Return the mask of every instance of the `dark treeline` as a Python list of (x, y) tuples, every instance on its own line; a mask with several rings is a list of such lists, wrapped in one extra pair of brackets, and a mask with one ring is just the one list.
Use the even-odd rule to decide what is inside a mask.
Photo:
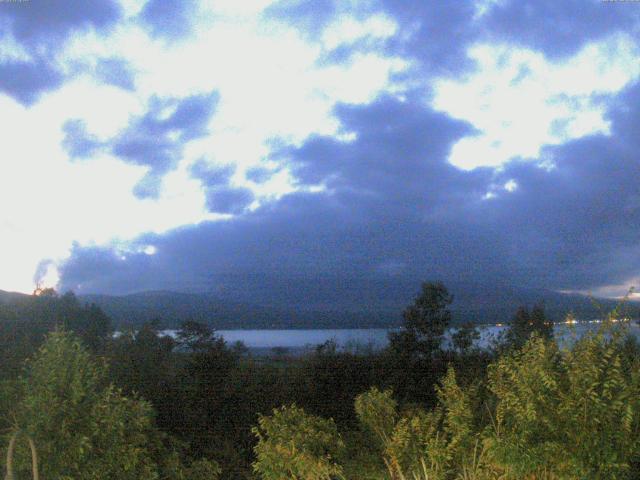
[[(454, 476), (453, 466), (440, 476), (430, 471), (436, 458), (420, 454), (434, 438), (427, 428), (455, 429), (444, 417), (423, 424), (426, 412), (447, 412), (446, 399), (455, 395), (495, 412), (499, 395), (492, 393), (491, 374), (496, 365), (531, 347), (533, 341), (552, 342), (552, 325), (539, 305), (530, 310), (524, 307), (515, 312), (510, 329), (487, 350), (474, 347), (479, 334), (472, 324), (465, 324), (454, 334), (452, 349), (443, 349), (443, 336), (452, 321), (452, 297), (441, 283), (425, 283), (413, 303), (402, 312), (403, 329), (391, 335), (389, 348), (379, 351), (362, 347), (343, 351), (329, 341), (303, 357), (288, 357), (284, 351), (270, 357), (252, 357), (243, 344), (229, 345), (207, 325), (194, 321), (183, 321), (175, 339), (160, 335), (158, 322), (147, 322), (140, 328), (114, 336), (110, 320), (96, 305), (83, 305), (72, 293), (59, 296), (51, 290), (0, 307), (0, 344), (1, 420), (8, 437), (19, 428), (33, 437), (41, 452), (41, 466), (48, 478), (219, 478), (226, 479), (437, 478), (525, 478), (514, 476)], [(472, 449), (471, 441), (487, 440), (477, 430), (489, 420), (473, 418), (473, 428), (467, 424), (464, 451), (445, 445), (442, 455), (458, 455), (457, 462)], [(17, 468), (28, 469), (27, 452), (19, 449)], [(626, 354), (631, 357), (638, 349), (627, 341)], [(532, 476), (527, 478), (580, 478), (568, 476)], [(416, 476), (424, 459), (424, 476)], [(622, 475), (596, 478), (637, 478)], [(99, 472), (112, 471), (112, 477)]]

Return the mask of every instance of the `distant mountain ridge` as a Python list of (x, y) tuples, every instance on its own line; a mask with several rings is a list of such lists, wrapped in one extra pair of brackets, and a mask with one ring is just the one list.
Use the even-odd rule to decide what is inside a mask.
[[(173, 328), (188, 319), (206, 323), (217, 329), (258, 329), (287, 328), (294, 329), (317, 328), (388, 328), (400, 326), (402, 310), (410, 304), (417, 293), (405, 287), (404, 291), (386, 291), (387, 295), (381, 302), (363, 301), (364, 307), (358, 308), (353, 301), (342, 309), (339, 303), (303, 305), (299, 304), (287, 305), (283, 302), (270, 305), (263, 305), (226, 298), (222, 294), (206, 293), (184, 293), (168, 291), (149, 291), (123, 295), (80, 295), (79, 299), (84, 303), (96, 303), (112, 320), (116, 328), (136, 327), (148, 321), (159, 320), (162, 328)], [(508, 287), (489, 288), (470, 284), (458, 284), (448, 288), (455, 298), (451, 307), (454, 325), (469, 321), (480, 324), (509, 322), (519, 305), (530, 306), (542, 302), (548, 317), (554, 321), (562, 320), (571, 310), (578, 319), (598, 318), (615, 308), (618, 302), (610, 299), (594, 299), (600, 309), (594, 305), (594, 300), (582, 295), (560, 293), (542, 289), (537, 290)], [(28, 301), (29, 295), (0, 290), (0, 305)], [(637, 319), (640, 315), (640, 302), (628, 302), (625, 308), (627, 315)], [(369, 294), (379, 294), (375, 288)]]
[[(152, 291), (120, 296), (94, 295), (80, 296), (83, 301), (97, 304), (119, 325), (136, 325), (146, 321), (157, 319), (168, 328), (178, 325), (181, 320), (191, 319), (207, 323), (218, 329), (309, 328), (388, 328), (402, 325), (402, 310), (413, 301), (417, 291), (381, 304), (364, 302), (361, 308), (351, 304), (342, 309), (339, 304), (304, 307), (300, 305), (260, 305), (228, 299), (217, 294), (203, 293), (182, 293), (163, 291)], [(451, 307), (454, 325), (466, 322), (479, 323), (504, 323), (510, 320), (519, 306), (531, 306), (543, 302), (548, 317), (554, 321), (561, 321), (570, 311), (579, 319), (599, 318), (615, 308), (619, 302), (611, 299), (595, 299), (575, 294), (565, 294), (543, 289), (538, 290), (511, 288), (500, 288), (489, 291), (457, 285), (449, 288), (455, 298)], [(637, 318), (640, 314), (640, 302), (628, 302), (625, 309), (627, 315)]]
[(121, 296), (99, 295), (80, 295), (82, 301), (100, 306), (114, 321), (118, 325), (138, 325), (146, 321), (159, 320), (164, 327), (169, 328), (179, 325), (180, 321), (190, 319), (209, 324), (218, 329), (316, 328), (340, 328), (343, 324), (348, 328), (359, 328), (386, 327), (393, 324), (393, 312), (388, 311), (360, 312), (347, 312), (324, 310), (281, 309), (274, 307), (267, 307), (227, 300), (212, 294), (183, 293), (163, 291), (150, 291)]

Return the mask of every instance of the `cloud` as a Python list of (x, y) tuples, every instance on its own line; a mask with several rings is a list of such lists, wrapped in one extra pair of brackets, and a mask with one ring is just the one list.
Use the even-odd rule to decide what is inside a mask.
[(63, 126), (64, 137), (62, 145), (72, 159), (83, 158), (85, 159), (91, 157), (95, 152), (101, 148), (102, 144), (97, 138), (89, 133), (85, 122), (79, 119), (73, 119), (65, 122)]
[[(2, 110), (14, 126), (9, 144), (25, 167), (7, 183), (22, 185), (32, 171), (48, 172), (41, 178), (73, 178), (74, 187), (57, 207), (66, 231), (58, 236), (55, 253), (61, 256), (75, 239), (68, 262), (60, 267), (63, 285), (85, 291), (126, 291), (151, 288), (220, 289), (287, 301), (287, 288), (295, 288), (297, 298), (321, 296), (312, 292), (314, 279), (331, 302), (353, 302), (366, 286), (379, 282), (407, 284), (429, 278), (576, 289), (622, 284), (638, 266), (636, 246), (639, 196), (635, 191), (638, 111), (638, 54), (633, 41), (640, 11), (623, 2), (569, 1), (564, 3), (499, 0), (442, 2), (296, 0), (243, 2), (149, 1), (145, 3), (97, 1), (90, 6), (57, 0), (0, 4), (0, 25), (7, 40), (0, 48), (0, 85)], [(20, 214), (0, 220), (19, 246), (22, 232), (40, 232), (44, 227), (23, 220), (37, 216)], [(4, 189), (6, 197), (28, 198), (30, 194)], [(449, 85), (449, 102), (441, 102), (441, 86)], [(55, 196), (44, 180), (39, 190)], [(152, 256), (145, 252), (145, 244), (158, 249)]]
[(239, 214), (253, 201), (254, 196), (251, 190), (247, 188), (231, 187), (217, 187), (206, 189), (206, 203), (207, 207), (210, 212), (226, 214)]
[(95, 69), (96, 77), (103, 83), (116, 86), (126, 90), (135, 91), (135, 75), (130, 64), (123, 58), (112, 57), (98, 60)]
[(535, 49), (542, 52), (548, 57), (556, 60), (573, 55), (588, 43), (600, 40), (619, 32), (632, 30), (640, 18), (640, 11), (632, 5), (622, 2), (594, 0), (567, 0), (560, 2), (552, 0), (506, 0), (494, 3), (483, 18), (484, 27), (489, 39), (507, 42), (512, 45)]
[(364, 36), (327, 46), (328, 50), (321, 57), (322, 62), (344, 63), (355, 54), (370, 51), (384, 51), (389, 55), (413, 60), (413, 68), (399, 73), (396, 78), (413, 84), (420, 83), (429, 90), (429, 76), (456, 77), (476, 70), (476, 61), (467, 55), (469, 49), (478, 44), (501, 44), (516, 48), (528, 49), (541, 53), (553, 62), (575, 55), (591, 43), (603, 41), (617, 34), (634, 32), (640, 21), (640, 11), (624, 2), (609, 2), (598, 0), (539, 1), (500, 0), (441, 2), (433, 1), (409, 2), (398, 0), (377, 0), (345, 3), (332, 0), (280, 0), (264, 11), (268, 17), (286, 21), (317, 41), (326, 41), (327, 32), (350, 17), (361, 20), (374, 15), (384, 15), (396, 23), (397, 27), (391, 35), (376, 37)]
[(173, 39), (183, 37), (190, 32), (192, 25), (191, 19), (195, 15), (195, 11), (197, 6), (196, 2), (191, 0), (149, 0), (145, 5), (140, 14), (140, 19), (147, 25), (154, 36), (169, 39)]
[(193, 177), (199, 179), (205, 187), (214, 187), (224, 185), (226, 185), (236, 170), (234, 166), (230, 165), (213, 165), (205, 159), (200, 159), (193, 164), (190, 169), (190, 172)]
[[(445, 162), (449, 144), (469, 130), (466, 125), (424, 108), (385, 97), (367, 107), (343, 106), (336, 111), (344, 125), (357, 132), (357, 140), (349, 144), (338, 144), (332, 137), (315, 138), (299, 148), (288, 150), (287, 159), (303, 182), (326, 181), (329, 190), (313, 193), (291, 193), (278, 201), (225, 222), (205, 222), (197, 226), (183, 228), (165, 236), (154, 237), (151, 242), (158, 246), (156, 282), (170, 272), (164, 270), (179, 261), (185, 285), (212, 286), (212, 278), (271, 277), (281, 285), (291, 278), (314, 278), (319, 275), (340, 279), (375, 276), (387, 271), (383, 264), (409, 265), (403, 277), (420, 278), (423, 268), (441, 276), (452, 267), (438, 255), (453, 252), (451, 244), (461, 243), (467, 245), (468, 254), (459, 255), (454, 269), (456, 273), (470, 270), (464, 259), (471, 259), (473, 240), (464, 238), (464, 232), (441, 229), (449, 219), (441, 214), (449, 202), (464, 199), (480, 202), (484, 184), (490, 176), (489, 171), (461, 172)], [(91, 268), (83, 269), (81, 258), (88, 253), (79, 249), (72, 258), (73, 270), (62, 267), (64, 287), (109, 290), (118, 286)], [(220, 200), (218, 188), (213, 187), (213, 199)], [(208, 173), (199, 167), (198, 176), (206, 178)], [(423, 250), (429, 242), (434, 250)], [(124, 268), (128, 275), (136, 274)], [(149, 286), (140, 284), (141, 290)]]
[(216, 91), (206, 94), (198, 94), (180, 99), (162, 99), (155, 97), (150, 100), (147, 112), (140, 116), (131, 119), (127, 127), (113, 138), (103, 141), (88, 132), (86, 123), (79, 119), (68, 120), (63, 126), (64, 136), (62, 145), (72, 159), (89, 159), (98, 152), (107, 152), (128, 163), (149, 168), (147, 172), (134, 188), (133, 193), (139, 198), (157, 198), (160, 192), (164, 175), (176, 167), (180, 162), (185, 145), (190, 141), (206, 135), (208, 123), (216, 107), (219, 97)]
[[(466, 56), (466, 49), (477, 36), (478, 29), (474, 21), (476, 3), (469, 0), (462, 0), (455, 2), (407, 2), (395, 0), (388, 0), (353, 2), (339, 2), (332, 0), (283, 0), (273, 5), (264, 12), (268, 17), (287, 21), (309, 37), (325, 41), (326, 52), (321, 58), (322, 62), (331, 61), (342, 63), (358, 52), (383, 51), (389, 55), (412, 59), (417, 62), (413, 73), (443, 74), (458, 73), (473, 65)], [(365, 32), (355, 38), (345, 34), (340, 42), (327, 42), (327, 38), (332, 38), (331, 31), (323, 38), (331, 28), (340, 30), (339, 26), (349, 18), (364, 22), (367, 18), (382, 14), (398, 23), (398, 28), (393, 31)], [(356, 26), (350, 25), (352, 31)]]
[(381, 7), (400, 23), (399, 34), (390, 40), (388, 48), (395, 52), (401, 52), (404, 56), (416, 58), (419, 62), (421, 71), (430, 75), (449, 75), (463, 72), (474, 65), (466, 56), (466, 50), (478, 36), (479, 26), (475, 20), (477, 2), (466, 0), (451, 2), (413, 2), (409, 4), (400, 0), (381, 0)]
[(4, 2), (0, 9), (0, 18), (9, 22), (13, 36), (20, 42), (33, 46), (41, 45), (52, 49), (54, 44), (64, 41), (71, 32), (89, 27), (96, 29), (107, 28), (116, 22), (121, 16), (121, 10), (118, 3), (112, 0), (97, 0), (90, 3), (71, 0), (50, 0), (48, 1), (12, 2)]
[(549, 61), (542, 53), (521, 49), (505, 44), (477, 44), (467, 52), (477, 62), (477, 69), (463, 78), (441, 79), (434, 82), (432, 103), (436, 108), (473, 124), (478, 129), (478, 134), (464, 139), (455, 145), (449, 160), (457, 166), (468, 169), (483, 165), (499, 166), (512, 158), (523, 157), (538, 157), (544, 145), (557, 145), (576, 138), (607, 131), (610, 127), (605, 119), (608, 100), (627, 85), (638, 79), (640, 75), (638, 64), (640, 53), (630, 36), (620, 36), (593, 43), (561, 62)]
[(246, 178), (251, 181), (257, 183), (263, 183), (269, 180), (276, 172), (268, 168), (258, 166), (248, 169), (245, 173)]
[(191, 175), (200, 180), (203, 186), (206, 200), (206, 207), (209, 212), (223, 214), (239, 214), (254, 201), (254, 195), (252, 190), (244, 187), (237, 187), (230, 185), (232, 176), (236, 170), (234, 166), (228, 165), (213, 165), (202, 158), (191, 166), (190, 171)]
[(3, 2), (0, 6), (0, 25), (4, 27), (2, 33), (6, 40), (15, 43), (15, 49), (22, 50), (22, 59), (0, 61), (0, 90), (25, 105), (32, 105), (43, 92), (59, 87), (65, 75), (55, 60), (55, 56), (73, 33), (89, 29), (102, 30), (111, 26), (121, 18), (120, 8), (117, 2), (110, 0), (99, 0), (89, 3), (70, 0), (50, 0), (51, 1)]
[(275, 2), (264, 10), (263, 14), (266, 18), (284, 20), (313, 36), (319, 35), (324, 27), (333, 19), (337, 12), (336, 6), (334, 0), (318, 0), (314, 1), (304, 0), (281, 0)]
[(63, 76), (57, 69), (42, 59), (35, 61), (9, 61), (0, 63), (0, 91), (12, 97), (24, 105), (30, 105), (34, 103), (42, 92), (58, 87), (62, 84)]
[[(136, 253), (122, 270), (122, 286), (137, 278), (136, 289), (160, 288), (164, 277), (196, 290), (219, 290), (242, 300), (286, 305), (311, 299), (331, 308), (350, 308), (369, 296), (367, 288), (384, 293), (384, 286), (394, 285), (376, 306), (398, 299), (402, 289), (426, 279), (438, 278), (451, 283), (504, 284), (535, 288), (587, 289), (628, 279), (640, 266), (640, 250), (636, 247), (640, 217), (640, 202), (635, 180), (639, 177), (638, 140), (630, 131), (640, 109), (631, 100), (640, 95), (640, 85), (628, 90), (608, 112), (616, 138), (598, 133), (545, 149), (545, 159), (514, 160), (501, 169), (483, 168), (461, 171), (446, 161), (451, 145), (473, 130), (466, 124), (415, 103), (383, 97), (366, 106), (339, 105), (336, 114), (346, 129), (355, 133), (355, 140), (343, 143), (331, 137), (313, 137), (299, 147), (285, 147), (279, 156), (303, 185), (325, 185), (318, 191), (299, 191), (227, 221), (205, 222), (156, 236), (142, 236), (137, 243), (153, 243), (159, 250), (140, 271)], [(78, 247), (68, 265), (61, 268), (64, 287), (90, 291), (113, 291), (121, 289), (119, 275), (104, 276), (91, 265), (92, 252)], [(324, 298), (312, 289), (321, 284)], [(494, 196), (485, 196), (493, 188)]]

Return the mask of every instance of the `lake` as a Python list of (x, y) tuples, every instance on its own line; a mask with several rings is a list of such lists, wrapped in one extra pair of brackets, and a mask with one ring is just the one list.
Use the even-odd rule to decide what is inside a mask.
[[(388, 333), (394, 329), (285, 329), (281, 330), (218, 330), (217, 334), (221, 335), (229, 345), (241, 340), (250, 350), (270, 350), (278, 347), (297, 351), (311, 349), (316, 346), (331, 340), (335, 341), (339, 348), (354, 348), (358, 346), (369, 346), (374, 349), (384, 348), (388, 343)], [(601, 322), (596, 320), (570, 324), (564, 323), (554, 325), (555, 334), (560, 344), (564, 343), (587, 332), (596, 330)], [(508, 327), (504, 325), (486, 325), (479, 327), (481, 336), (476, 346), (484, 348), (497, 336)], [(629, 331), (640, 340), (640, 326), (634, 322), (628, 324)], [(452, 328), (445, 334), (445, 344), (449, 342), (451, 334), (457, 330)], [(166, 330), (162, 333), (172, 336), (175, 334), (175, 330)]]

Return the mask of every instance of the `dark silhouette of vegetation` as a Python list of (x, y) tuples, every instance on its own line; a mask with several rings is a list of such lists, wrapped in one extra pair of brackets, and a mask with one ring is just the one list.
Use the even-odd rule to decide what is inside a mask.
[(480, 333), (475, 325), (471, 323), (463, 323), (452, 336), (452, 345), (463, 356), (470, 352), (474, 345), (480, 338)]
[(506, 344), (508, 348), (520, 349), (534, 333), (545, 339), (551, 339), (553, 336), (553, 324), (547, 319), (542, 305), (535, 305), (530, 313), (527, 308), (523, 306), (519, 307), (515, 315), (512, 320), (505, 337)]
[[(453, 367), (436, 383), (437, 402), (431, 409), (420, 406), (402, 408), (391, 390), (371, 389), (357, 396), (354, 406), (360, 425), (360, 435), (339, 435), (331, 426), (295, 407), (283, 408), (260, 420), (261, 425), (279, 425), (278, 429), (256, 430), (258, 440), (254, 468), (265, 478), (362, 478), (400, 480), (463, 479), (477, 480), (556, 479), (638, 479), (640, 454), (640, 346), (629, 341), (625, 330), (607, 322), (599, 331), (583, 336), (570, 349), (560, 350), (554, 340), (533, 333), (520, 349), (514, 349), (490, 362), (487, 375), (464, 387)], [(319, 440), (308, 447), (293, 448), (303, 437), (302, 431)], [(293, 475), (291, 467), (297, 472), (318, 471), (324, 475), (306, 477)], [(280, 463), (269, 460), (282, 451), (288, 452), (287, 460)], [(324, 442), (342, 449), (332, 451)]]
[(444, 334), (450, 323), (452, 316), (448, 307), (454, 299), (443, 284), (427, 282), (422, 284), (421, 292), (416, 298), (413, 304), (406, 308), (402, 315), (403, 319), (403, 327), (401, 331), (390, 335), (391, 348), (398, 351), (404, 352), (409, 355), (431, 356), (440, 349)]
[[(568, 478), (633, 479), (640, 461), (640, 347), (613, 323), (562, 350), (554, 343), (552, 326), (541, 306), (519, 309), (498, 350), (478, 348), (478, 332), (473, 324), (460, 325), (446, 342), (446, 331), (454, 316), (449, 308), (453, 299), (441, 283), (425, 283), (415, 301), (403, 312), (403, 329), (391, 335), (388, 349), (356, 348), (342, 349), (332, 340), (299, 357), (295, 352), (256, 357), (242, 345), (228, 345), (210, 326), (191, 319), (184, 322), (173, 337), (164, 335), (157, 320), (113, 336), (108, 317), (96, 306), (82, 305), (74, 295), (45, 291), (14, 304), (0, 305), (0, 427), (5, 433), (5, 448), (14, 432), (24, 432), (37, 448), (42, 478), (259, 479), (364, 479), (379, 480)], [(18, 479), (31, 470), (29, 445), (23, 441), (15, 444), (13, 468)]]

